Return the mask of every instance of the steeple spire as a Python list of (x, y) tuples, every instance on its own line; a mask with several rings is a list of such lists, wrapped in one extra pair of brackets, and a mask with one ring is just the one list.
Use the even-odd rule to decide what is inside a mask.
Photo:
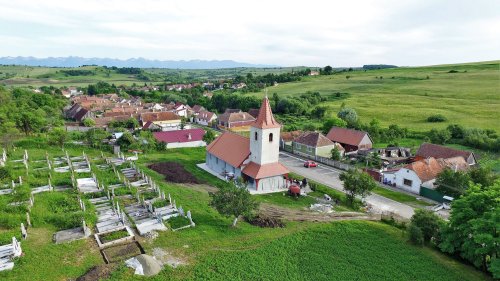
[(275, 119), (272, 113), (272, 111), (266, 94), (266, 96), (262, 102), (257, 119), (252, 126), (252, 127), (264, 129), (271, 128), (279, 128), (282, 126)]

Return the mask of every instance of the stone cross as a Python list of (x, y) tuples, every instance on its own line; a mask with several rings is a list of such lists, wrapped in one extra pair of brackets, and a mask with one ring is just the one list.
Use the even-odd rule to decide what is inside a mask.
[(107, 197), (109, 201), (110, 198), (110, 192), (108, 188), (107, 193)]
[(27, 225), (31, 227), (31, 222), (29, 212), (26, 212), (26, 215)]
[(51, 183), (51, 179), (49, 176), (48, 183), (49, 191), (53, 191), (53, 187)]
[(172, 204), (175, 210), (176, 208), (177, 210), (175, 198), (173, 201), (173, 204)]
[(82, 220), (82, 226), (84, 233), (85, 237), (86, 237), (90, 236), (91, 232), (90, 234), (90, 230), (86, 225), (85, 220)]
[(19, 184), (22, 185), (22, 178), (23, 177), (19, 176)]
[(172, 201), (170, 193), (168, 195), (168, 200), (171, 205), (172, 203)]
[(182, 216), (186, 215), (184, 213), (184, 211), (181, 205), (178, 209), (179, 214)]
[(163, 191), (161, 194), (161, 199), (164, 200), (165, 200), (165, 194)]
[(188, 209), (187, 214), (187, 218), (189, 219), (191, 226), (195, 226), (195, 224), (192, 219), (191, 213)]
[(25, 229), (24, 223), (21, 223), (21, 231), (22, 237), (25, 241), (26, 240), (28, 235), (27, 234), (26, 227)]

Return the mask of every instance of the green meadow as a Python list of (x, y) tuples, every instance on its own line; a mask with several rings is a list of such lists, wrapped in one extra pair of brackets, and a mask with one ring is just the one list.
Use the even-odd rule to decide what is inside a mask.
[[(409, 243), (404, 232), (398, 228), (378, 222), (350, 221), (325, 223), (309, 222), (285, 222), (287, 227), (274, 229), (255, 227), (241, 220), (236, 228), (229, 227), (232, 219), (220, 216), (215, 210), (208, 206), (209, 196), (206, 187), (215, 185), (218, 180), (195, 166), (204, 161), (205, 150), (201, 148), (169, 150), (165, 152), (141, 155), (137, 164), (160, 185), (161, 189), (172, 196), (184, 210), (191, 210), (197, 227), (175, 232), (161, 232), (158, 238), (151, 240), (138, 239), (150, 255), (155, 248), (159, 248), (182, 260), (185, 264), (175, 268), (166, 267), (160, 274), (147, 280), (396, 280), (492, 280), (488, 276), (471, 267), (428, 247), (416, 247)], [(59, 223), (73, 223), (71, 216), (60, 215), (79, 212), (74, 200), (76, 195), (74, 191), (56, 192), (36, 194), (32, 215), (34, 226), (28, 229), (29, 237), (21, 242), (25, 255), (17, 260), (13, 271), (0, 273), (0, 280), (73, 280), (94, 266), (105, 264), (93, 238), (60, 245), (52, 243), (52, 233), (67, 226)], [(182, 163), (186, 169), (203, 182), (203, 185), (188, 185), (165, 182), (163, 176), (147, 168), (151, 162), (174, 161)], [(8, 241), (13, 234), (19, 237), (18, 223), (24, 219), (24, 211), (8, 211), (7, 202), (4, 198), (0, 203), (0, 217), (13, 212), (9, 219), (14, 225), (4, 224), (0, 227), (0, 241)], [(258, 197), (259, 201), (296, 210), (311, 202), (294, 202), (292, 198), (277, 195)], [(132, 270), (121, 264), (117, 264), (108, 280), (146, 280), (144, 277), (135, 276)], [(60, 149), (40, 144), (38, 149), (29, 149), (31, 160), (43, 159), (46, 151), (52, 156), (63, 156)], [(83, 149), (93, 159), (101, 154), (97, 151), (83, 147), (67, 148), (70, 155), (81, 155)], [(97, 177), (103, 179), (106, 185), (116, 181), (111, 171), (98, 171)], [(45, 182), (41, 175), (37, 178), (30, 175), (25, 182), (26, 188)], [(11, 166), (15, 175), (24, 173), (23, 167), (16, 164), (15, 168)], [(23, 150), (19, 149), (10, 155), (11, 159), (21, 158)], [(66, 182), (69, 175), (52, 176), (62, 183)]]
[[(487, 129), (493, 129), (500, 133), (500, 61), (483, 62), (464, 64), (421, 67), (406, 67), (376, 70), (362, 70), (341, 72), (333, 75), (307, 77), (298, 82), (286, 83), (266, 88), (269, 97), (275, 92), (282, 97), (289, 96), (296, 96), (309, 92), (319, 92), (323, 95), (329, 96), (329, 100), (324, 103), (332, 112), (337, 112), (343, 103), (348, 107), (355, 108), (362, 122), (369, 122), (374, 118), (378, 119), (383, 127), (394, 124), (416, 131), (428, 131), (433, 128), (443, 128), (451, 124), (459, 124), (469, 127)], [(449, 120), (441, 123), (430, 123), (426, 121), (427, 117), (436, 114), (442, 114)], [(336, 97), (336, 93), (344, 93), (341, 98)], [(265, 91), (254, 95), (263, 96)]]

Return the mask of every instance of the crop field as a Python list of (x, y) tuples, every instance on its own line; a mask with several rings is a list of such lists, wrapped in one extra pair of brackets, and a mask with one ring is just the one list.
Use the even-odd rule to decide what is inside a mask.
[[(342, 72), (333, 75), (325, 76), (307, 77), (298, 82), (286, 83), (267, 88), (268, 96), (277, 93), (282, 97), (299, 95), (308, 92), (319, 92), (323, 95), (333, 97), (325, 105), (335, 114), (343, 102), (348, 107), (355, 108), (362, 122), (369, 122), (374, 118), (380, 120), (382, 126), (386, 127), (391, 124), (397, 124), (415, 131), (427, 131), (433, 128), (443, 128), (450, 124), (459, 124), (469, 127), (500, 130), (500, 65), (500, 61), (487, 62), (453, 65), (447, 65), (424, 67), (407, 67), (377, 70)], [(442, 114), (447, 118), (447, 122), (437, 123), (430, 123), (425, 120), (432, 114)], [(346, 93), (342, 99), (334, 99), (335, 93)], [(255, 94), (263, 97), (265, 91)]]
[[(236, 228), (229, 227), (232, 219), (220, 216), (214, 209), (208, 206), (209, 196), (205, 187), (215, 185), (219, 180), (198, 168), (196, 164), (204, 161), (205, 148), (171, 150), (161, 153), (139, 155), (138, 166), (156, 182), (165, 193), (170, 193), (185, 210), (191, 210), (196, 227), (176, 232), (161, 232), (158, 238), (151, 240), (138, 239), (148, 254), (159, 248), (184, 261), (185, 265), (174, 268), (167, 267), (158, 275), (147, 280), (369, 280), (491, 280), (488, 276), (432, 249), (416, 247), (409, 244), (401, 230), (382, 223), (361, 221), (325, 223), (305, 222), (286, 222), (286, 227), (274, 229), (260, 228), (241, 221)], [(13, 271), (0, 273), (0, 280), (60, 280), (75, 279), (93, 266), (105, 264), (92, 238), (59, 245), (52, 243), (52, 233), (67, 226), (58, 222), (72, 222), (71, 215), (64, 218), (59, 214), (76, 212), (73, 193), (68, 191), (37, 194), (32, 212), (34, 224), (28, 231), (28, 239), (21, 242), (25, 255), (17, 260)], [(161, 162), (181, 162), (186, 170), (204, 183), (200, 185), (165, 182), (162, 175), (146, 167), (151, 164)], [(261, 197), (259, 201), (296, 209), (311, 202), (286, 201), (287, 197), (280, 195)], [(145, 280), (134, 275), (132, 270), (121, 264), (114, 268), (109, 280)], [(43, 159), (46, 149), (51, 156), (61, 154), (60, 148), (42, 147), (29, 150), (31, 159)], [(0, 228), (0, 241), (19, 233), (18, 227), (5, 225)], [(84, 147), (76, 149), (67, 149), (71, 155), (80, 155), (83, 149), (89, 156), (98, 156), (100, 152)], [(107, 178), (105, 185), (115, 182), (112, 172), (95, 170), (101, 173), (97, 178)], [(19, 149), (10, 157), (15, 160), (21, 156), (23, 150)], [(59, 182), (67, 181), (66, 176), (60, 176)], [(24, 172), (20, 167), (16, 174)], [(24, 219), (24, 211), (19, 218)]]

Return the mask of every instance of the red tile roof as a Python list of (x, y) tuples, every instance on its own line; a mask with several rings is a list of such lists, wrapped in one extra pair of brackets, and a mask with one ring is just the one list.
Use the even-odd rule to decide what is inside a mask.
[(226, 162), (235, 167), (240, 167), (243, 162), (249, 157), (250, 153), (250, 140), (243, 136), (229, 132), (225, 132), (207, 146), (207, 152)]
[(250, 162), (241, 172), (255, 179), (259, 179), (264, 178), (275, 176), (282, 175), (289, 173), (289, 170), (279, 162), (275, 163), (260, 165), (254, 162)]
[(141, 113), (141, 120), (143, 123), (159, 121), (179, 120), (181, 120), (181, 117), (172, 112), (149, 112), (145, 113)]
[(280, 135), (281, 139), (285, 142), (289, 142), (292, 141), (296, 138), (303, 134), (303, 131), (297, 130), (297, 131), (283, 132), (282, 131)]
[(317, 147), (332, 146), (334, 145), (334, 143), (322, 134), (318, 132), (306, 132), (294, 139), (294, 142), (302, 144), (313, 147)]
[(268, 98), (266, 97), (265, 97), (262, 102), (257, 119), (252, 125), (254, 127), (263, 129), (266, 128), (279, 128), (282, 126), (275, 119), (272, 113)]
[(201, 141), (205, 133), (204, 129), (198, 128), (193, 129), (180, 130), (170, 131), (156, 132), (152, 134), (156, 140), (160, 142), (171, 143), (183, 143), (197, 141)]
[(327, 138), (334, 142), (338, 142), (342, 144), (346, 144), (354, 146), (358, 146), (361, 142), (364, 137), (369, 134), (367, 132), (344, 128), (338, 127), (332, 127), (328, 133)]
[(440, 158), (436, 159), (432, 157), (428, 157), (430, 158), (420, 160), (407, 165), (404, 167), (410, 170), (413, 170), (422, 181), (425, 182), (436, 178), (444, 169), (449, 168), (453, 170), (458, 170), (463, 171), (467, 169), (468, 165), (462, 157), (457, 157), (445, 159)]
[(426, 158), (430, 157), (439, 158), (450, 158), (459, 156), (463, 157), (466, 161), (473, 153), (469, 151), (458, 150), (435, 144), (427, 143), (423, 143), (419, 148), (417, 152), (416, 151), (416, 156)]

